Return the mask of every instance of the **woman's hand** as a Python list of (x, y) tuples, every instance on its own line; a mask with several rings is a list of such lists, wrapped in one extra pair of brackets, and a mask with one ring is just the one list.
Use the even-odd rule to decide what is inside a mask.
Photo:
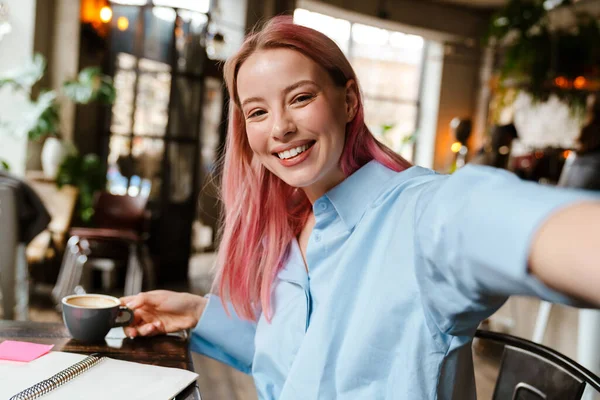
[(186, 293), (181, 293), (163, 290), (155, 290), (121, 298), (121, 302), (134, 312), (134, 319), (131, 325), (124, 328), (126, 335), (130, 337), (143, 336), (149, 336), (168, 333), (195, 327), (197, 324), (204, 310), (207, 300), (203, 297)]
[(600, 212), (600, 202), (588, 202), (567, 207), (552, 215), (541, 227), (534, 237), (530, 254), (530, 271), (545, 284), (554, 289), (595, 306), (600, 307)]

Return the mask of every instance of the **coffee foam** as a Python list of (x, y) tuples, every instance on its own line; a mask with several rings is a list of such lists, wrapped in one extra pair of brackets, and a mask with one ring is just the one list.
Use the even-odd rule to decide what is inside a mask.
[(87, 308), (106, 308), (115, 306), (121, 304), (117, 301), (109, 298), (97, 296), (91, 296), (87, 296), (73, 297), (66, 300), (66, 303), (70, 305), (75, 306)]

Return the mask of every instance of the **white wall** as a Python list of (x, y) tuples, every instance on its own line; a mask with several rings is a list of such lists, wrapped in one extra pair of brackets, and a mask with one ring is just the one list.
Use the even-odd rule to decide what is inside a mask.
[[(54, 24), (53, 39), (49, 58), (51, 62), (48, 69), (52, 89), (56, 90), (60, 88), (65, 80), (71, 79), (77, 75), (79, 68), (80, 24), (80, 0), (55, 0), (55, 7), (52, 13), (46, 18), (53, 18)], [(63, 138), (70, 141), (74, 141), (75, 105), (70, 101), (62, 101), (60, 104), (60, 131)]]
[(421, 104), (418, 125), (418, 133), (416, 145), (414, 163), (420, 166), (428, 168), (433, 168), (434, 164), (435, 148), (442, 78), (444, 55), (444, 47), (442, 43), (434, 41), (428, 41), (425, 49), (423, 74), (422, 78), (423, 86), (421, 94)]
[[(9, 7), (9, 19), (12, 26), (12, 32), (5, 36), (0, 43), (0, 71), (12, 70), (26, 63), (33, 56), (35, 23), (36, 0), (2, 0)], [(0, 127), (0, 159), (6, 160), (10, 164), (12, 172), (23, 176), (25, 169), (27, 141), (26, 132), (8, 132)], [(6, 120), (21, 113), (25, 109), (24, 95), (15, 94), (10, 90), (6, 88), (0, 91), (0, 120)]]
[(226, 39), (223, 54), (228, 56), (236, 52), (243, 42), (247, 16), (247, 0), (220, 0), (218, 3), (219, 13), (214, 18), (220, 32), (223, 33)]
[(450, 127), (450, 122), (456, 117), (474, 119), (476, 114), (476, 106), (479, 89), (479, 76), (481, 61), (481, 55), (477, 49), (463, 46), (447, 45), (445, 46), (442, 78), (440, 88), (440, 97), (437, 124), (437, 133), (435, 145), (434, 169), (443, 172), (447, 172), (452, 162), (454, 155), (450, 150), (452, 143), (456, 141)]

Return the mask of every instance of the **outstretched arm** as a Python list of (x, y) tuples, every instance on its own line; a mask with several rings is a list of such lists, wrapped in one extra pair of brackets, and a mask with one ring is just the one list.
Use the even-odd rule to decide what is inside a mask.
[(534, 236), (530, 252), (529, 263), (530, 272), (549, 287), (578, 299), (600, 306), (600, 202), (586, 202), (567, 207), (550, 216), (543, 224)]
[(466, 166), (445, 180), (436, 180), (421, 197), (423, 210), (417, 221), (416, 239), (416, 274), (422, 289), (424, 305), (431, 319), (442, 333), (470, 334), (479, 321), (494, 313), (510, 295), (534, 296), (552, 302), (579, 306), (600, 305), (600, 193), (552, 187), (522, 181), (509, 172), (483, 167)]

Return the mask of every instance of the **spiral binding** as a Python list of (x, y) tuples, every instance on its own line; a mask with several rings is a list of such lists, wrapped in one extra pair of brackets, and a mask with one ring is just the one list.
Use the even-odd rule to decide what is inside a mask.
[(40, 397), (46, 394), (73, 379), (105, 359), (105, 357), (98, 357), (94, 355), (90, 355), (90, 356), (66, 369), (54, 375), (48, 379), (44, 380), (29, 388), (24, 390), (10, 398), (10, 400), (32, 400)]

